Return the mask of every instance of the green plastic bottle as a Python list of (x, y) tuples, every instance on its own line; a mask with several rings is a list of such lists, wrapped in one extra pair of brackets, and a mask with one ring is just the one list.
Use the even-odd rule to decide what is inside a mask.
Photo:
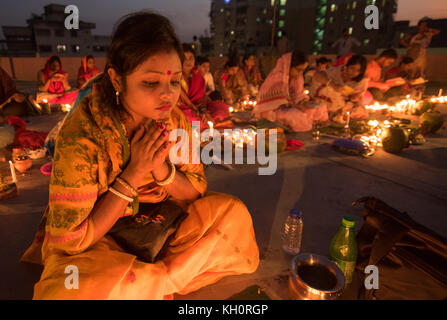
[(342, 224), (338, 231), (333, 238), (331, 242), (330, 249), (330, 260), (336, 263), (343, 273), (345, 277), (345, 285), (351, 284), (353, 274), (355, 267), (358, 251), (355, 236), (355, 230), (354, 232), (355, 223), (354, 219), (346, 215), (342, 220)]

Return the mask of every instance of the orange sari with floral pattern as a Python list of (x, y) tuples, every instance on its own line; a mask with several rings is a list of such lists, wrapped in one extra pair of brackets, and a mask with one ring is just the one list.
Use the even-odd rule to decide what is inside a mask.
[[(226, 276), (255, 272), (259, 262), (259, 253), (255, 238), (251, 216), (244, 204), (234, 196), (206, 191), (207, 187), (203, 166), (199, 164), (182, 164), (176, 165), (178, 171), (183, 173), (202, 197), (192, 202), (177, 201), (189, 215), (181, 224), (174, 238), (170, 241), (164, 258), (152, 264), (143, 262), (120, 248), (108, 234), (92, 245), (94, 230), (91, 213), (95, 204), (122, 171), (126, 158), (130, 153), (130, 144), (124, 126), (114, 120), (112, 110), (101, 102), (97, 90), (93, 88), (92, 93), (82, 100), (78, 107), (65, 121), (56, 140), (56, 146), (49, 192), (49, 201), (33, 243), (21, 258), (23, 262), (43, 264), (45, 269), (34, 289), (34, 299), (161, 299), (175, 293), (186, 294), (213, 283)], [(154, 203), (171, 199), (164, 188), (155, 184), (152, 174), (148, 173), (144, 186), (139, 189), (139, 201)], [(183, 113), (175, 107), (170, 116), (171, 128), (185, 129), (191, 138), (191, 128)], [(76, 266), (79, 272), (79, 289), (66, 289), (66, 266)], [(128, 206), (123, 214), (125, 216), (133, 214), (132, 207)], [(123, 133), (127, 140), (122, 142)]]

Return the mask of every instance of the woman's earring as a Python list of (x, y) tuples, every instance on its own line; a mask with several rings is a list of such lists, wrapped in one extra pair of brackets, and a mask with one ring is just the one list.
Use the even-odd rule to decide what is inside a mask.
[(119, 93), (120, 95), (119, 91), (116, 91), (116, 104), (119, 105), (120, 104), (119, 97)]

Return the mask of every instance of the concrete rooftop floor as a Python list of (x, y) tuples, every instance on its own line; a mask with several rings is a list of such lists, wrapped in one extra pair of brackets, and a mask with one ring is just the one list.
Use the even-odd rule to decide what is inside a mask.
[[(362, 207), (354, 207), (350, 204), (362, 196), (375, 196), (398, 210), (407, 212), (413, 219), (443, 236), (447, 237), (447, 135), (444, 127), (439, 134), (430, 136), (423, 146), (414, 146), (397, 155), (387, 153), (379, 149), (374, 156), (367, 158), (344, 155), (333, 150), (330, 145), (333, 139), (323, 137), (320, 144), (313, 144), (309, 133), (295, 133), (287, 137), (301, 139), (306, 145), (298, 151), (287, 151), (279, 155), (277, 173), (271, 176), (258, 176), (256, 165), (237, 165), (232, 171), (219, 166), (209, 166), (206, 170), (210, 190), (233, 194), (241, 199), (251, 212), (262, 261), (254, 274), (228, 277), (212, 285), (185, 296), (176, 295), (174, 299), (225, 299), (254, 284), (259, 285), (273, 299), (290, 299), (287, 284), (288, 269), (292, 257), (282, 252), (280, 238), (286, 216), (291, 208), (300, 208), (303, 212), (304, 225), (302, 251), (328, 256), (330, 242), (337, 230), (344, 215), (352, 215), (356, 221), (356, 232), (363, 224)], [(24, 175), (18, 175), (19, 197), (0, 202), (0, 272), (3, 276), (0, 285), (0, 299), (31, 299), (33, 292), (33, 286), (39, 279), (42, 268), (36, 265), (20, 263), (19, 259), (32, 240), (48, 199), (48, 189), (49, 177), (42, 175), (38, 169), (49, 159), (33, 160), (33, 167)], [(28, 130), (48, 131), (64, 116), (60, 112), (49, 115), (29, 118)], [(0, 162), (0, 171), (8, 177), (9, 167), (7, 162)]]

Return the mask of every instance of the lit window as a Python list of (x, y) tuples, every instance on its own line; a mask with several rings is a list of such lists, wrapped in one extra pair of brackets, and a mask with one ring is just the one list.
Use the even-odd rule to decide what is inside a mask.
[(229, 33), (232, 35), (234, 35), (234, 31), (233, 30)]
[(382, 0), (382, 6), (385, 6), (386, 4), (386, 0)]
[(268, 23), (271, 24), (274, 22), (271, 20), (269, 20)]
[(225, 0), (225, 4), (229, 4), (230, 2), (230, 0)]
[(355, 15), (351, 15), (351, 22), (354, 22), (355, 18)]
[(285, 16), (286, 12), (286, 10), (284, 9), (280, 9), (280, 16)]
[(370, 39), (365, 39), (363, 42), (364, 46), (368, 46), (370, 42)]
[(337, 9), (337, 5), (333, 4), (331, 6), (331, 12), (335, 12)]
[(66, 45), (57, 45), (57, 52), (61, 53), (62, 52), (66, 52)]
[(256, 17), (256, 22), (259, 23), (260, 23), (261, 19), (258, 17), (257, 19)]
[(80, 52), (80, 46), (78, 45), (73, 45), (72, 48), (73, 52)]
[(401, 39), (406, 35), (404, 33), (400, 33), (400, 39)]
[(349, 34), (352, 35), (353, 29), (351, 26), (349, 29)]
[(283, 28), (285, 24), (284, 20), (280, 20), (278, 26), (281, 28)]
[(275, 0), (271, 0), (271, 6), (274, 6), (275, 2)]
[(220, 9), (220, 12), (223, 13), (224, 11), (224, 9)]
[(355, 9), (357, 5), (357, 3), (355, 0), (352, 5), (352, 9)]
[(329, 23), (333, 23), (334, 19), (335, 18), (331, 17), (329, 19)]
[(267, 9), (264, 9), (263, 12), (264, 15), (268, 14), (267, 13)]
[(278, 33), (278, 37), (281, 38), (282, 36), (282, 31), (279, 31)]
[(287, 1), (288, 0), (280, 0), (280, 4), (281, 6), (285, 6)]
[(347, 10), (350, 10), (351, 6), (351, 5), (349, 2), (347, 5)]

